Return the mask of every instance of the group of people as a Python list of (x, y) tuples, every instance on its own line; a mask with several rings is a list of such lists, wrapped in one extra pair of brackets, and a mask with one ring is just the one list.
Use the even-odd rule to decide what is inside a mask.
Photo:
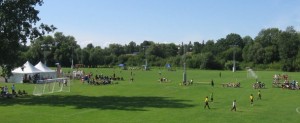
[(83, 84), (84, 83), (87, 83), (92, 85), (111, 84), (114, 82), (112, 81), (119, 80), (117, 81), (121, 80), (125, 80), (124, 79), (123, 77), (117, 77), (115, 73), (111, 76), (107, 76), (102, 74), (97, 75), (97, 73), (94, 77), (92, 73), (89, 74), (84, 76), (83, 76), (81, 80)]
[[(208, 108), (209, 110), (210, 108), (209, 103), (209, 99), (207, 95), (204, 100), (204, 109)], [(235, 100), (233, 100), (232, 105), (231, 111), (236, 111), (237, 109), (237, 104), (236, 106), (237, 101)], [(249, 96), (250, 100), (250, 105), (253, 106), (254, 104), (254, 98), (253, 94), (250, 94), (250, 98)], [(258, 98), (256, 99), (261, 100), (262, 98), (261, 92), (259, 89), (258, 91), (257, 95), (258, 93)], [(211, 93), (210, 98), (210, 102), (213, 102), (213, 93)]]
[[(284, 75), (276, 74), (273, 76), (274, 81), (273, 79), (273, 87), (280, 87), (284, 89), (285, 88), (293, 90), (299, 90), (300, 88), (297, 81), (295, 80), (289, 81), (288, 79), (288, 75)], [(283, 79), (283, 83), (280, 83), (280, 80)]]
[(282, 85), (282, 88), (288, 88), (294, 90), (295, 90), (299, 89), (298, 82), (294, 80), (293, 80), (290, 82), (287, 80), (286, 79)]
[(163, 77), (159, 79), (160, 83), (165, 82), (169, 82), (169, 80), (165, 77)]
[(12, 98), (12, 97), (16, 97), (24, 95), (27, 95), (27, 93), (24, 89), (23, 91), (19, 90), (17, 91), (19, 92), (16, 92), (16, 88), (14, 84), (13, 84), (11, 88), (11, 93), (10, 93), (8, 88), (7, 85), (6, 85), (2, 87), (0, 87), (1, 89), (1, 97)]
[[(46, 77), (42, 76), (38, 73), (36, 74), (32, 75), (27, 75), (26, 73), (23, 77), (23, 83), (37, 83), (38, 80), (48, 79)], [(50, 78), (52, 77), (47, 77)]]
[(265, 84), (264, 83), (260, 81), (256, 81), (253, 85), (253, 87), (254, 89), (265, 88)]

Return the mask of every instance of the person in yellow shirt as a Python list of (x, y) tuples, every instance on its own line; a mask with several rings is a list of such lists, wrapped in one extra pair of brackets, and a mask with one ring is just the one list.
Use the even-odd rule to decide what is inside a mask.
[(252, 107), (253, 105), (253, 94), (251, 94), (250, 97), (250, 103)]
[(210, 109), (208, 101), (208, 96), (206, 96), (205, 100), (205, 104), (204, 108), (205, 110), (207, 106), (209, 110)]
[(258, 94), (258, 99), (261, 100), (261, 93), (259, 89)]

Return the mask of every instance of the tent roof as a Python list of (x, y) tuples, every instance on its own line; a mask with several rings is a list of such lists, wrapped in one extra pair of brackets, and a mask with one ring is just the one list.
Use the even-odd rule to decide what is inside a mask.
[[(24, 74), (29, 73), (39, 73), (43, 72), (33, 66), (30, 62), (27, 61), (22, 67), (19, 67), (13, 70), (12, 73), (26, 73)], [(22, 69), (23, 66), (23, 71)]]
[(40, 61), (39, 63), (34, 66), (34, 67), (43, 72), (55, 72), (55, 71), (49, 68)]

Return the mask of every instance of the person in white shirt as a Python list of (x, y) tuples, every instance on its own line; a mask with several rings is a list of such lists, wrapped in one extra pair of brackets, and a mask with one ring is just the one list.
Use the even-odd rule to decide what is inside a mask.
[(232, 110), (236, 111), (236, 100), (234, 100), (232, 104), (232, 107), (231, 112)]

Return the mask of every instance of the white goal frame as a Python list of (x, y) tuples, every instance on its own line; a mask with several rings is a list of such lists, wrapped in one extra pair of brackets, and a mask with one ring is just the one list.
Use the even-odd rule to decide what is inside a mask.
[(56, 78), (54, 79), (38, 80), (36, 84), (35, 85), (33, 92), (33, 95), (39, 96), (45, 94), (49, 94), (57, 92), (70, 92), (71, 82), (69, 78)]
[(254, 71), (250, 68), (248, 68), (247, 71), (247, 78), (253, 78), (258, 79), (258, 77)]

